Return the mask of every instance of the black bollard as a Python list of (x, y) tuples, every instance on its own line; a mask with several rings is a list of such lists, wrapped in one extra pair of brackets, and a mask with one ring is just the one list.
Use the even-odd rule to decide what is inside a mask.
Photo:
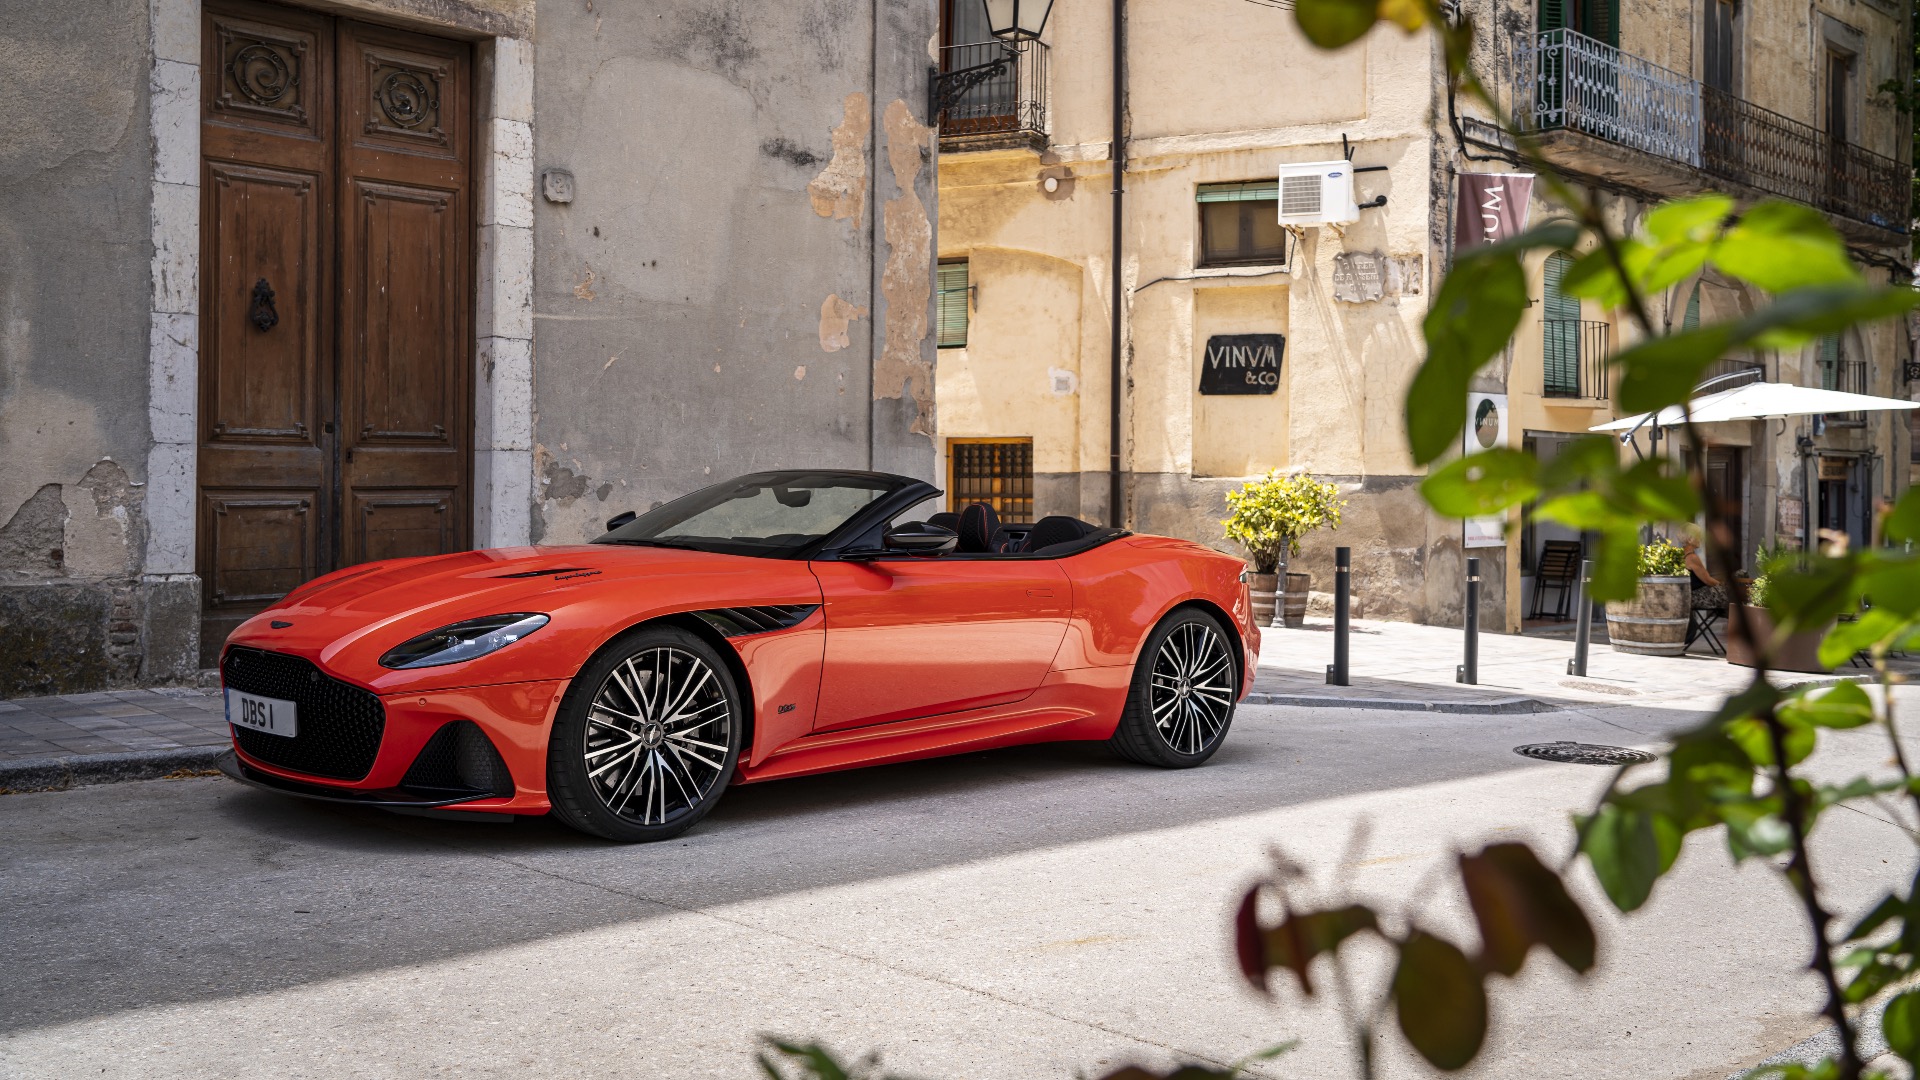
[(1456, 681), (1470, 685), (1477, 685), (1477, 647), (1480, 570), (1480, 559), (1475, 557), (1467, 560), (1466, 606), (1465, 619), (1465, 661), (1457, 670)]
[(1351, 549), (1347, 547), (1336, 547), (1334, 610), (1334, 663), (1327, 667), (1326, 680), (1331, 685), (1350, 686), (1348, 673), (1349, 661), (1349, 617), (1351, 590)]
[(1575, 588), (1573, 603), (1576, 621), (1575, 652), (1567, 667), (1568, 675), (1586, 677), (1591, 627), (1591, 605), (1588, 599), (1587, 590), (1592, 571), (1592, 561), (1583, 558)]

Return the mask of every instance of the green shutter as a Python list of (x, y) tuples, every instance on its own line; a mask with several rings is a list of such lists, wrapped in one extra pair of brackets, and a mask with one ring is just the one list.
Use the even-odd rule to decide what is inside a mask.
[(963, 347), (967, 344), (968, 319), (970, 306), (969, 263), (964, 260), (939, 263), (938, 271), (937, 344), (940, 348)]
[(1836, 335), (1828, 335), (1819, 340), (1819, 361), (1821, 388), (1831, 390), (1837, 390), (1840, 355), (1840, 338)]
[(1278, 201), (1278, 180), (1209, 184), (1198, 185), (1197, 201), (1201, 203), (1223, 202)]
[(1543, 32), (1561, 29), (1567, 25), (1566, 8), (1569, 0), (1540, 0), (1539, 9), (1539, 30)]
[(1574, 261), (1565, 253), (1553, 252), (1545, 260), (1543, 279), (1543, 370), (1545, 391), (1548, 396), (1580, 396), (1580, 301), (1562, 292), (1562, 280)]
[(1691, 292), (1684, 312), (1682, 330), (1689, 331), (1697, 329), (1699, 325), (1700, 309), (1700, 285), (1697, 281)]

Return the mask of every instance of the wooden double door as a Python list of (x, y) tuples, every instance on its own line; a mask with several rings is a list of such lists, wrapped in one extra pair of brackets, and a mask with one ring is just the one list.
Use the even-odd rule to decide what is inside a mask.
[(210, 661), (234, 626), (304, 581), (343, 565), (464, 549), (469, 541), (472, 174), (472, 59), (468, 45), (276, 5), (208, 0), (203, 12), (198, 553), (205, 590), (202, 655)]

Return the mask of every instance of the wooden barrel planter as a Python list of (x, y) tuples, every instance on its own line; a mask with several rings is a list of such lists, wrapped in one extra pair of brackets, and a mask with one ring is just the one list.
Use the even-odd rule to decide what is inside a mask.
[(1285, 628), (1299, 628), (1303, 627), (1308, 605), (1311, 576), (1305, 573), (1286, 573), (1285, 578), (1285, 589), (1281, 606), (1282, 621)]
[(1606, 606), (1607, 631), (1613, 648), (1617, 651), (1647, 655), (1680, 656), (1684, 654), (1690, 614), (1691, 593), (1690, 578), (1683, 576), (1652, 576), (1640, 578), (1637, 594), (1633, 600), (1622, 602), (1609, 601)]
[(1248, 576), (1248, 584), (1251, 601), (1251, 620), (1255, 626), (1267, 626), (1271, 624), (1276, 606), (1276, 589), (1279, 575), (1250, 572)]

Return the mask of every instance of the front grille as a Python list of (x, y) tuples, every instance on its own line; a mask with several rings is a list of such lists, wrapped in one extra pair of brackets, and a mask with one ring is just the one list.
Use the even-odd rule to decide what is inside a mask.
[(302, 658), (243, 647), (232, 647), (222, 663), (223, 685), (243, 692), (292, 701), (296, 706), (297, 735), (290, 737), (234, 727), (238, 748), (257, 760), (307, 775), (354, 780), (367, 776), (376, 758), (384, 732), (384, 709), (376, 694), (324, 675), (316, 666)]

